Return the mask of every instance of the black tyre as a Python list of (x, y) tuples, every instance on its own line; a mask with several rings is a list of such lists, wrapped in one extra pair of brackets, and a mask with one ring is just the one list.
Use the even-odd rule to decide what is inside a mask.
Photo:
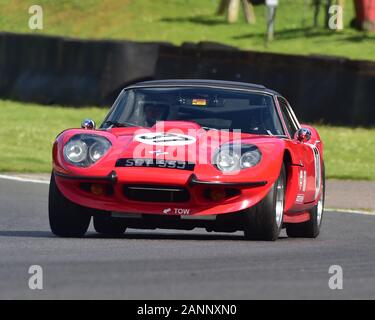
[(54, 173), (52, 173), (50, 182), (49, 193), (49, 221), (52, 232), (56, 235), (62, 237), (82, 237), (86, 233), (90, 223), (91, 217), (88, 209), (78, 205), (65, 198), (58, 188), (55, 181)]
[(310, 220), (303, 223), (293, 224), (289, 224), (286, 226), (286, 230), (288, 237), (305, 238), (315, 238), (319, 235), (321, 227), (324, 210), (325, 190), (325, 171), (323, 165), (322, 176), (322, 190), (321, 197), (317, 205), (309, 211), (310, 215)]
[(101, 215), (98, 215), (93, 218), (94, 223), (94, 227), (96, 231), (98, 233), (110, 236), (121, 236), (126, 230), (126, 226), (123, 222), (121, 218), (113, 218), (109, 216), (105, 215), (99, 216)]
[(259, 240), (274, 241), (278, 239), (282, 227), (285, 198), (286, 174), (285, 167), (283, 164), (279, 177), (266, 197), (259, 203), (255, 206), (245, 211), (245, 226), (244, 231), (246, 239)]

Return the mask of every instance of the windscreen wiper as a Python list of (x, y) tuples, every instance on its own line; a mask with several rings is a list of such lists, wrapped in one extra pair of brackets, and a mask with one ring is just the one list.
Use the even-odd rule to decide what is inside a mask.
[(211, 130), (217, 130), (217, 131), (220, 129), (205, 126), (201, 126), (202, 129), (203, 127), (203, 129), (208, 131)]
[(128, 122), (119, 122), (111, 121), (107, 121), (103, 124), (105, 125), (109, 125), (109, 128), (113, 128), (130, 127), (135, 127), (139, 126)]

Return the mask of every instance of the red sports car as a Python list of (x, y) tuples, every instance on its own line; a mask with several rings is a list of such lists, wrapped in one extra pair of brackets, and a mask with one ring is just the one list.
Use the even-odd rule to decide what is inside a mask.
[(53, 171), (51, 178), (49, 197), (49, 218), (52, 231), (55, 235), (66, 237), (79, 237), (86, 233), (92, 217), (95, 229), (99, 233), (116, 236), (124, 233), (127, 228), (149, 229), (164, 228), (190, 230), (197, 227), (204, 228), (208, 231), (231, 232), (243, 230), (246, 239), (277, 240), (282, 228), (286, 228), (288, 237), (317, 237), (321, 227), (324, 203), (325, 181), (323, 155), (323, 144), (316, 129), (299, 123), (287, 100), (278, 93), (259, 85), (236, 82), (205, 80), (162, 80), (138, 83), (125, 88), (120, 94), (100, 127), (96, 130), (94, 121), (86, 120), (82, 123), (82, 128), (66, 130), (57, 137), (53, 147)]

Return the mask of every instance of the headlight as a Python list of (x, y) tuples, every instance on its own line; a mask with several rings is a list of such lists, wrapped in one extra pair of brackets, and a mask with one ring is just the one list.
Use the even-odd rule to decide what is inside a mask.
[(238, 170), (238, 168), (240, 157), (239, 155), (231, 150), (227, 149), (229, 150), (220, 150), (217, 157), (216, 164), (219, 169), (220, 170), (224, 172), (231, 172), (237, 170)]
[(254, 166), (258, 164), (260, 162), (261, 158), (261, 154), (259, 150), (256, 146), (252, 146), (249, 151), (248, 151), (243, 154), (242, 155), (240, 161), (240, 167), (243, 169), (249, 168)]
[(103, 157), (103, 156), (108, 150), (108, 146), (106, 143), (100, 142), (95, 142), (89, 149), (89, 156), (91, 161), (94, 162), (98, 161), (99, 159)]
[(75, 163), (81, 162), (85, 160), (87, 156), (87, 150), (88, 148), (86, 143), (82, 141), (78, 140), (76, 141), (72, 141), (68, 142), (65, 147), (64, 153), (68, 161)]
[(259, 149), (254, 145), (246, 144), (226, 144), (228, 145), (223, 145), (215, 155), (213, 160), (213, 164), (222, 172), (232, 172), (252, 167), (256, 165), (260, 162), (261, 158), (261, 153)]
[(72, 137), (64, 147), (64, 156), (67, 161), (72, 164), (83, 167), (87, 167), (93, 164), (103, 157), (107, 153), (111, 146), (111, 143), (105, 138), (100, 136), (94, 135), (81, 134)]

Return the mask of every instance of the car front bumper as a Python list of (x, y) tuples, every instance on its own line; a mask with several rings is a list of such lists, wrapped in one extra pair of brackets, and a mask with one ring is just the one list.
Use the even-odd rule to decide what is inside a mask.
[[(125, 216), (132, 214), (172, 216), (190, 216), (223, 215), (229, 213), (235, 213), (254, 206), (265, 197), (273, 184), (263, 180), (249, 182), (245, 181), (216, 180), (212, 179), (208, 180), (199, 179), (193, 172), (166, 175), (166, 171), (159, 169), (148, 169), (147, 176), (142, 169), (138, 168), (132, 172), (128, 169), (122, 169), (111, 172), (103, 176), (84, 176), (55, 172), (56, 183), (61, 192), (71, 201), (82, 206), (114, 213)], [(165, 178), (161, 181), (163, 174)]]

